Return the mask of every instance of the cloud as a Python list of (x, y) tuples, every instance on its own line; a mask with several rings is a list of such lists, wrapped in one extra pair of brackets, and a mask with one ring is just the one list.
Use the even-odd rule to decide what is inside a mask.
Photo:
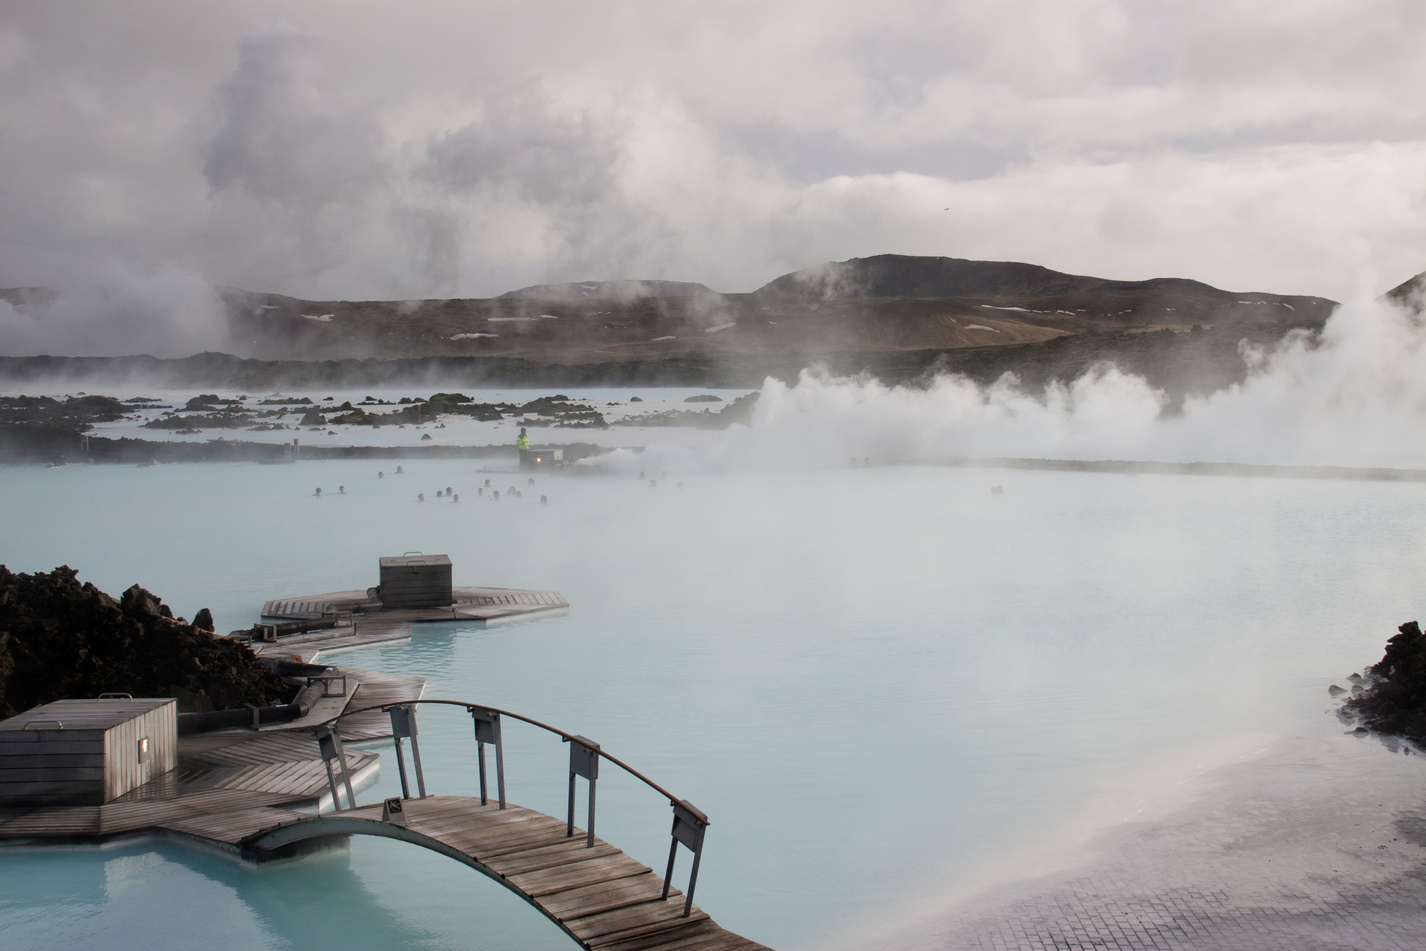
[(368, 235), (380, 238), (381, 213), (396, 175), (387, 158), (389, 144), (370, 105), (346, 106), (334, 101), (332, 83), (324, 70), (317, 36), (282, 23), (248, 29), (239, 42), (236, 66), (214, 89), (209, 110), (198, 121), (207, 131), (199, 151), (203, 176), (208, 185), (215, 239), (250, 270), (266, 272), (280, 285), (340, 276)]
[(655, 207), (641, 206), (624, 193), (623, 182), (629, 161), (626, 130), (615, 115), (596, 120), (587, 110), (567, 115), (531, 87), (488, 95), (482, 117), (428, 141), (426, 162), (417, 168), (416, 176), (435, 190), (434, 197), (447, 206), (463, 203), (470, 221), (478, 228), (485, 214), (520, 215), (527, 220), (526, 260), (538, 267), (596, 278), (619, 279), (664, 238), (660, 211)]
[(116, 0), (77, 19), (60, 4), (13, 4), (0, 14), (0, 107), (8, 122), (0, 150), (0, 285), (81, 283), (83, 274), (177, 268), (215, 283), (318, 297), (486, 296), (534, 282), (659, 277), (746, 291), (793, 267), (886, 251), (1019, 260), (1112, 277), (1186, 276), (1237, 288), (1346, 297), (1365, 261), (1392, 284), (1426, 265), (1421, 209), (1426, 200), (1426, 105), (1416, 93), (1426, 79), (1426, 10), (1406, 0), (1317, 0), (1280, 9), (1239, 0), (1167, 5), (1157, 0), (892, 0), (876, 6), (842, 0), (653, 5), (624, 0), (560, 7), (427, 0), (390, 8), (215, 0), (196, 18), (183, 3)]
[(616, 189), (614, 166), (620, 160), (621, 147), (614, 130), (598, 126), (588, 114), (566, 117), (550, 114), (546, 104), (529, 91), (492, 101), (485, 117), (430, 141), (426, 176), (447, 189), (465, 191), (483, 187), (539, 204), (576, 207), (607, 201)]
[(387, 176), (381, 159), (386, 141), (369, 110), (340, 111), (329, 103), (324, 93), (318, 37), (283, 23), (249, 30), (239, 44), (237, 67), (215, 89), (212, 117), (216, 127), (202, 149), (203, 173), (214, 193), (237, 188), (293, 217), (309, 215), (333, 204), (360, 205), (369, 189)]

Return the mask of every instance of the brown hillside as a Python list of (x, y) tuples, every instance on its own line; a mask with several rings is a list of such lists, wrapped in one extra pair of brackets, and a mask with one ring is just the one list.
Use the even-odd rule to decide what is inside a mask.
[(518, 297), (409, 301), (313, 301), (235, 290), (225, 291), (235, 351), (263, 359), (322, 359), (451, 356), (502, 357), (563, 364), (680, 359), (699, 355), (736, 361), (749, 358), (814, 358), (827, 353), (881, 353), (1028, 344), (1096, 331), (1188, 330), (1195, 326), (1281, 332), (1295, 326), (1319, 328), (1336, 304), (1321, 298), (1223, 291), (1198, 282), (1175, 279), (1129, 282), (1066, 275), (1031, 265), (885, 255), (831, 264), (783, 276), (753, 294), (706, 293), (597, 299), (573, 298), (568, 285), (552, 286), (550, 300), (527, 296), (539, 288), (523, 289)]

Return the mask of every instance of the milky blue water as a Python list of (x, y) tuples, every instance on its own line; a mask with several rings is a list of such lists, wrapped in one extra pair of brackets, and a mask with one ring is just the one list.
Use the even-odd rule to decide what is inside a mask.
[[(984, 860), (1048, 833), (1147, 757), (1246, 732), (1339, 732), (1324, 688), (1375, 659), (1397, 624), (1418, 616), (1417, 582), (1426, 533), (1426, 487), (1375, 483), (1100, 475), (906, 467), (718, 476), (676, 472), (656, 487), (621, 476), (545, 476), (519, 500), (481, 501), (474, 490), (488, 477), (504, 493), (518, 478), (459, 461), (436, 463), (346, 462), (0, 470), (0, 562), (27, 572), (68, 564), (111, 594), (141, 582), (187, 617), (207, 605), (223, 630), (250, 625), (267, 598), (374, 585), (377, 556), (415, 550), (450, 554), (457, 583), (559, 589), (573, 604), (569, 615), (480, 631), (447, 624), (420, 629), (410, 642), (331, 656), (331, 662), (427, 676), (429, 696), (471, 699), (518, 711), (592, 738), (712, 816), (697, 901), (723, 925), (779, 948), (815, 947), (877, 918), (896, 919), (902, 896), (929, 883), (974, 883)], [(474, 871), (409, 845), (357, 838), (348, 850), (257, 870), (176, 844), (142, 841), (99, 849), (0, 851), (0, 934), (4, 948), (437, 948), (570, 948), (570, 941), (536, 912)], [(668, 804), (608, 767), (600, 781), (599, 834), (661, 871), (667, 848)], [(567, 748), (529, 728), (506, 726), (511, 800), (562, 815)], [(422, 740), (432, 792), (470, 794), (475, 789), (469, 718), (423, 709)], [(396, 788), (390, 759), (366, 799)], [(434, 499), (449, 484), (462, 500)]]

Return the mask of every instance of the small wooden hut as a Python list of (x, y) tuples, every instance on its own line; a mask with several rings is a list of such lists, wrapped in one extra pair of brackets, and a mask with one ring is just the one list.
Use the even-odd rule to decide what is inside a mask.
[(520, 450), (520, 470), (525, 471), (561, 467), (564, 463), (564, 449), (553, 447), (532, 447), (527, 449)]
[(452, 563), (447, 555), (408, 555), (396, 557), (383, 557), (379, 559), (380, 573), (380, 598), (383, 608), (394, 609), (433, 607), (449, 607), (454, 601), (452, 579)]
[(107, 697), (95, 700), (67, 699), (42, 705), (0, 722), (0, 806), (31, 805), (103, 805), (175, 768), (177, 755), (176, 700), (169, 698), (143, 698)]

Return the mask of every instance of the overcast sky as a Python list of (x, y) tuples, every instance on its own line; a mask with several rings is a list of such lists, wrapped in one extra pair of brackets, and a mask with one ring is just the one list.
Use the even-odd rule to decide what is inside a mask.
[(225, 284), (324, 299), (488, 296), (535, 282), (630, 278), (700, 281), (722, 291), (746, 291), (798, 266), (887, 252), (1023, 261), (1113, 278), (1191, 277), (1229, 288), (1347, 297), (1360, 282), (1379, 292), (1426, 268), (1426, 6), (1421, 0), (883, 0), (879, 2), (462, 0), (452, 2), (9, 0), (0, 6), (0, 286), (120, 284), (152, 294)]

